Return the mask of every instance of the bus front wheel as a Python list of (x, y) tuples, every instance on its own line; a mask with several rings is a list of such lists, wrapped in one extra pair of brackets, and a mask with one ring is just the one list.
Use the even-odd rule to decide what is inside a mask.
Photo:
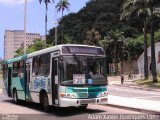
[(15, 103), (18, 104), (18, 98), (17, 91), (15, 89), (13, 92), (13, 98)]
[(45, 93), (44, 92), (42, 99), (42, 104), (45, 111), (48, 112), (50, 111), (50, 108), (47, 94)]

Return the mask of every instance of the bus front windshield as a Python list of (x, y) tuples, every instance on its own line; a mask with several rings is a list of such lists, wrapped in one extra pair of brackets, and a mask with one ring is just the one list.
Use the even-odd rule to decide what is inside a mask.
[(61, 82), (62, 84), (67, 85), (102, 85), (106, 84), (105, 71), (105, 61), (104, 57), (94, 57), (88, 56), (78, 56), (74, 55), (76, 56), (65, 56), (63, 57), (64, 63), (64, 78)]

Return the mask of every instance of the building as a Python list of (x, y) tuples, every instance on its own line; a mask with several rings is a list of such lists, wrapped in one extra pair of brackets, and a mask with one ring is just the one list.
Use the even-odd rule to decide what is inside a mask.
[[(156, 43), (155, 44), (155, 49), (156, 63), (157, 73), (160, 73), (160, 42)], [(137, 62), (138, 62), (138, 68), (139, 74), (144, 74), (144, 52), (139, 58)], [(151, 61), (151, 47), (150, 47), (147, 49), (148, 53), (148, 72), (151, 73), (150, 69)]]
[[(22, 30), (7, 30), (5, 31), (4, 40), (4, 57), (5, 61), (7, 59), (13, 58), (15, 54), (15, 52), (18, 48), (22, 46), (24, 42), (23, 39), (24, 41), (24, 31)], [(44, 39), (44, 38), (42, 35), (41, 37), (39, 33), (26, 33), (26, 46), (30, 45), (31, 44), (32, 44), (35, 39)]]

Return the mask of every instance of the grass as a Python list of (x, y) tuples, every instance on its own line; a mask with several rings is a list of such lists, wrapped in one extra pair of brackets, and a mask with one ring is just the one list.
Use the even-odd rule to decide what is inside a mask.
[(157, 83), (153, 83), (151, 79), (143, 80), (136, 80), (135, 82), (140, 85), (148, 87), (159, 88), (160, 90), (160, 77), (158, 77), (158, 82)]

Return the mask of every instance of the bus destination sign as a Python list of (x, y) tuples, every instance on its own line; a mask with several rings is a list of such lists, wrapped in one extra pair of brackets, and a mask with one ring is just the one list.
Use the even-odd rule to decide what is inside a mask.
[(104, 55), (104, 53), (103, 49), (99, 48), (90, 47), (82, 46), (63, 46), (62, 51), (63, 54), (89, 54), (100, 55)]

